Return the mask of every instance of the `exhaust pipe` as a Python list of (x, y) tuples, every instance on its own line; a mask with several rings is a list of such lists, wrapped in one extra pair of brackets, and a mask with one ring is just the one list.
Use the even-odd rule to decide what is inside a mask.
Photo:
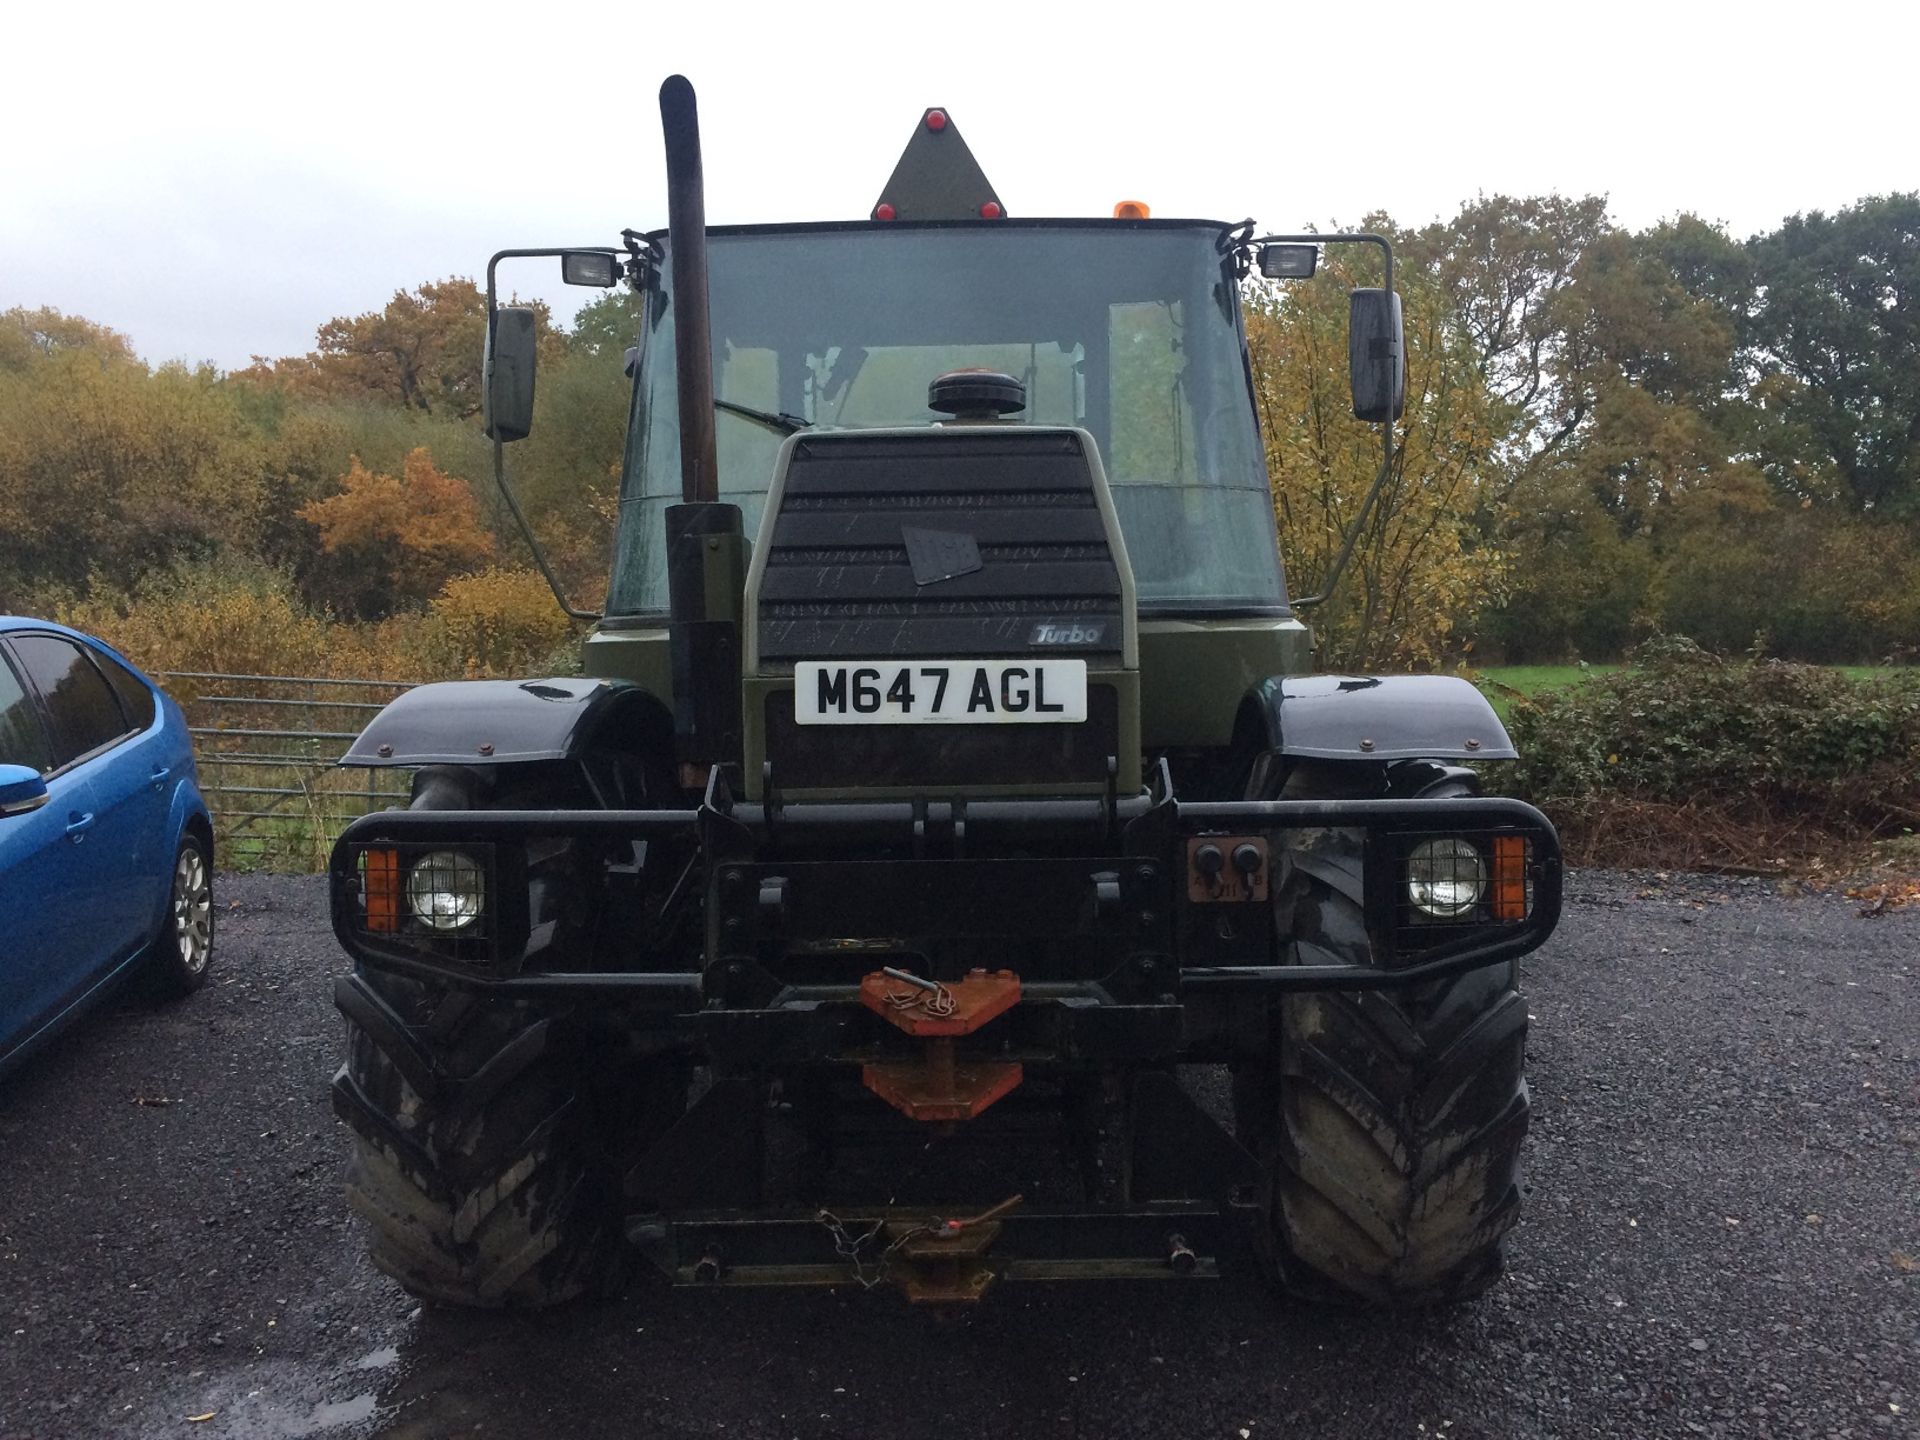
[(672, 75), (663, 83), (659, 93), (667, 166), (669, 227), (679, 399), (683, 499), (688, 502), (713, 502), (718, 493), (703, 172), (695, 91), (685, 76)]
[(668, 178), (669, 234), (679, 406), (683, 503), (667, 507), (665, 517), (669, 599), (669, 638), (680, 783), (693, 792), (703, 791), (714, 765), (739, 765), (741, 750), (741, 618), (746, 558), (740, 508), (719, 502), (703, 176), (695, 92), (687, 78), (675, 74), (662, 83), (660, 98)]

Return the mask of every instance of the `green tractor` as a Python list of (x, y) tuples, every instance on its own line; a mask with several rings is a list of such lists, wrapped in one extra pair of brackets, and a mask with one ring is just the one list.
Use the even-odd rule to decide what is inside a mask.
[(354, 966), (336, 985), (350, 1040), (332, 1095), (357, 1147), (349, 1192), (379, 1266), (417, 1296), (465, 1306), (540, 1306), (613, 1289), (647, 1266), (677, 1285), (895, 1285), (915, 1303), (974, 1303), (1001, 1281), (1261, 1275), (1293, 1297), (1391, 1308), (1442, 1304), (1478, 1292), (1500, 1273), (1528, 1110), (1518, 963), (1558, 921), (1562, 859), (1550, 822), (1523, 802), (1483, 796), (1468, 763), (1515, 753), (1487, 702), (1457, 678), (1312, 674), (1312, 640), (1284, 584), (1241, 319), (1243, 278), (1311, 276), (1320, 245), (1351, 240), (1386, 252), (1385, 287), (1351, 294), (1354, 414), (1382, 426), (1388, 461), (1405, 385), (1390, 249), (1376, 236), (1275, 237), (1211, 220), (1010, 218), (944, 110), (927, 110), (872, 215), (859, 222), (706, 228), (693, 90), (677, 76), (663, 86), (670, 225), (607, 249), (502, 252), (489, 267), (488, 423), (497, 456), (530, 428), (535, 316), (493, 301), (502, 257), (557, 256), (570, 283), (630, 283), (641, 302), (612, 585), (575, 677), (424, 685), (379, 713), (344, 762), (412, 770), (412, 805), (354, 823), (331, 856), (332, 923)]

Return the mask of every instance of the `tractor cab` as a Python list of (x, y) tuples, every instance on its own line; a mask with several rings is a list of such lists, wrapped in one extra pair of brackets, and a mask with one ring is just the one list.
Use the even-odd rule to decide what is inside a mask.
[[(979, 367), (1018, 379), (1026, 402), (1008, 423), (1083, 429), (1097, 448), (1113, 495), (1143, 614), (1282, 614), (1286, 603), (1266, 469), (1252, 405), (1228, 227), (1209, 221), (1014, 220), (1003, 219), (720, 228), (707, 240), (719, 498), (742, 507), (745, 534), (754, 538), (781, 444), (788, 435), (929, 426), (949, 419), (929, 406), (929, 384), (948, 371)], [(651, 270), (623, 480), (618, 548), (607, 609), (614, 616), (658, 615), (667, 609), (663, 509), (682, 500), (674, 293), (667, 235), (651, 237), (663, 257)]]

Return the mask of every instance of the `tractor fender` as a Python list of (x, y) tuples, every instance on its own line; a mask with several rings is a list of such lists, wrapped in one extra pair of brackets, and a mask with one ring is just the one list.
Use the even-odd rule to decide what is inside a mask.
[(403, 693), (374, 717), (339, 762), (344, 766), (386, 767), (435, 765), (492, 766), (574, 758), (599, 744), (638, 751), (672, 738), (672, 716), (657, 698), (625, 682), (573, 677), (519, 681), (489, 680), (428, 683)]
[(1266, 750), (1297, 759), (1390, 761), (1412, 759), (1498, 760), (1518, 757), (1504, 726), (1486, 698), (1468, 680), (1451, 676), (1396, 675), (1383, 677), (1312, 675), (1269, 678), (1247, 700), (1256, 721), (1263, 726)]

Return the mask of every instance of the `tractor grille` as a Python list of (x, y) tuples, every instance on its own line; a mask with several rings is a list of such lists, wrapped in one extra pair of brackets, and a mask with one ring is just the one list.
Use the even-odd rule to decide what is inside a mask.
[(1120, 572), (1080, 439), (1073, 431), (1007, 428), (930, 430), (913, 434), (808, 436), (796, 444), (788, 465), (754, 606), (762, 664), (833, 658), (994, 657), (1046, 654), (1119, 657), (1127, 618)]

